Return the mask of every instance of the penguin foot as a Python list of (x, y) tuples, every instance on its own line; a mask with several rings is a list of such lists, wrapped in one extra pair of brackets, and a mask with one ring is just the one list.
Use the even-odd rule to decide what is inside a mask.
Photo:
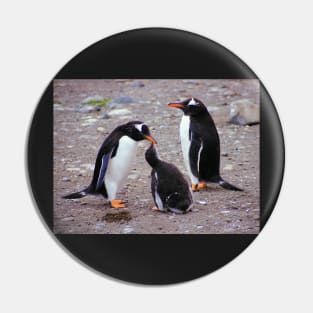
[(199, 191), (200, 190), (203, 189), (207, 187), (207, 184), (204, 182), (200, 183), (199, 183), (197, 187)]
[(158, 207), (154, 206), (152, 208), (153, 211), (160, 211), (160, 209)]
[(192, 184), (191, 187), (192, 191), (195, 192), (199, 191), (206, 188), (207, 187), (207, 183), (203, 182), (196, 184)]
[(112, 208), (116, 208), (117, 209), (121, 208), (125, 208), (125, 201), (121, 200), (113, 199), (115, 200), (112, 200), (110, 201), (111, 205)]
[(194, 192), (198, 191), (198, 184), (192, 184), (191, 186), (191, 190)]

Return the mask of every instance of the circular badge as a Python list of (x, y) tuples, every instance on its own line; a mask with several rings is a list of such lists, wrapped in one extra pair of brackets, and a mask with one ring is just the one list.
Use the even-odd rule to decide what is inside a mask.
[(243, 61), (221, 45), (195, 34), (173, 29), (149, 28), (124, 32), (100, 41), (81, 52), (65, 65), (49, 84), (38, 105), (31, 126), (28, 144), (28, 170), (32, 191), (41, 214), (53, 234), (70, 253), (97, 271), (125, 281), (148, 284), (167, 284), (187, 281), (212, 272), (232, 260), (250, 244), (263, 228), (273, 209), (280, 190), (284, 167), (284, 145), (281, 127), (273, 102), (259, 79)]

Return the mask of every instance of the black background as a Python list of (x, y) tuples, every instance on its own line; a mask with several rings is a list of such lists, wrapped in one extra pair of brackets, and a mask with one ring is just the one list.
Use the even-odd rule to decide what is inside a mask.
[[(254, 79), (258, 77), (241, 60), (225, 48), (210, 40), (191, 33), (170, 29), (149, 28), (121, 33), (98, 42), (83, 51), (66, 64), (54, 78), (59, 79), (140, 78), (170, 78), (243, 79)], [(67, 235), (54, 235), (70, 252), (88, 265), (99, 271), (117, 278), (137, 283), (154, 284), (162, 284), (179, 282), (189, 280), (211, 272), (229, 262), (240, 253), (252, 242), (256, 235), (84, 235)], [(29, 177), (35, 200), (42, 215), (49, 228), (53, 230), (53, 86), (51, 82), (44, 93), (35, 112), (29, 136), (28, 149), (28, 161)], [(281, 127), (274, 105), (262, 83), (260, 92), (261, 114), (261, 208), (260, 215), (262, 229), (271, 214), (280, 190), (284, 167), (284, 145)]]

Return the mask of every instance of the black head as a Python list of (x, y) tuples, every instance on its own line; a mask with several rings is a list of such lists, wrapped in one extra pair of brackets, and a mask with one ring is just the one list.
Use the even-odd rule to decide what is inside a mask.
[(177, 102), (169, 103), (168, 106), (181, 109), (184, 113), (186, 115), (194, 116), (197, 115), (201, 114), (207, 111), (207, 110), (204, 104), (199, 100), (195, 98), (189, 98), (181, 102)]
[(153, 143), (151, 143), (150, 147), (146, 150), (145, 155), (146, 160), (151, 167), (153, 168), (157, 165), (159, 161), (158, 154)]
[(119, 129), (124, 133), (131, 138), (136, 141), (147, 140), (154, 144), (157, 144), (156, 140), (151, 136), (150, 131), (147, 125), (140, 121), (131, 121), (119, 127)]
[(181, 194), (177, 192), (175, 192), (171, 194), (166, 198), (166, 203), (169, 210), (176, 213), (186, 213), (190, 208), (191, 204), (190, 200), (186, 198), (186, 196)]

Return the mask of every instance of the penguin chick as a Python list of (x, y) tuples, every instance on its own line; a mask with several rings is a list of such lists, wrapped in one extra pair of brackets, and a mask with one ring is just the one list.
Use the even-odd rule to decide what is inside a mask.
[(220, 174), (220, 145), (219, 136), (214, 122), (210, 114), (204, 104), (199, 100), (195, 98), (190, 98), (181, 102), (169, 103), (168, 106), (181, 109), (184, 114), (181, 121), (180, 128), (180, 136), (183, 155), (185, 164), (189, 174), (192, 184), (192, 190), (195, 191), (205, 188), (208, 182), (218, 183), (223, 188), (236, 191), (241, 191), (243, 190), (229, 183), (222, 178)]
[(100, 148), (97, 156), (92, 180), (89, 186), (81, 191), (64, 196), (65, 199), (72, 199), (81, 198), (90, 195), (102, 195), (104, 198), (109, 200), (113, 208), (125, 208), (125, 201), (116, 199), (116, 195), (126, 180), (131, 168), (131, 166), (135, 159), (138, 142), (145, 139), (153, 143), (156, 143), (155, 139), (150, 135), (149, 127), (140, 121), (132, 121), (119, 126), (112, 131), (104, 141)]
[(159, 159), (157, 152), (153, 144), (146, 150), (145, 157), (147, 162), (152, 167), (151, 176), (151, 190), (156, 208), (152, 208), (155, 210), (164, 211), (170, 211), (176, 213), (186, 213), (191, 209), (193, 202), (192, 194), (187, 182), (177, 167), (169, 163), (163, 161)]

